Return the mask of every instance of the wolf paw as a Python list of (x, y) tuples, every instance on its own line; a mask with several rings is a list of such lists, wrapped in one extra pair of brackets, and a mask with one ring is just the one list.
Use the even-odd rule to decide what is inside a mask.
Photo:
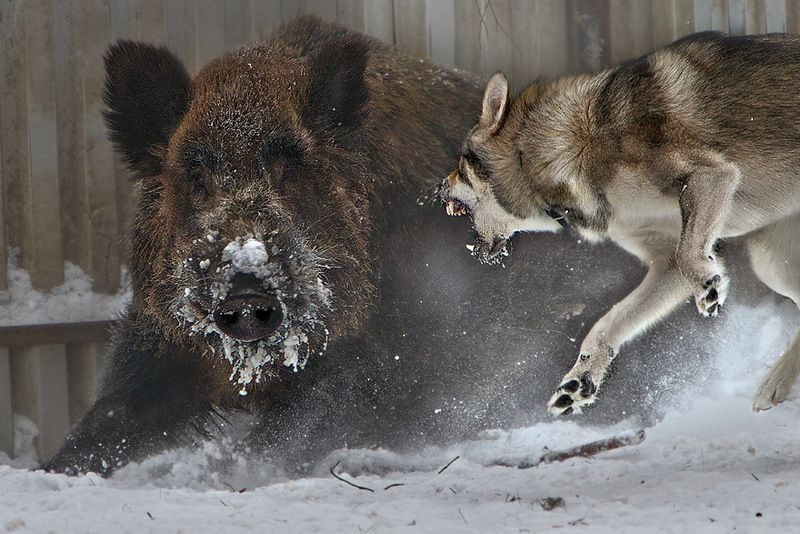
[(756, 391), (753, 402), (753, 410), (756, 412), (767, 410), (781, 403), (787, 399), (796, 380), (798, 375), (798, 371), (797, 367), (798, 363), (791, 353), (781, 358), (769, 371)]
[(719, 312), (727, 297), (729, 285), (729, 280), (725, 274), (719, 273), (711, 276), (703, 283), (701, 291), (695, 295), (695, 300), (697, 308), (700, 314), (706, 317), (714, 317), (718, 316)]
[(557, 389), (548, 403), (548, 411), (555, 415), (568, 415), (574, 413), (580, 413), (583, 407), (594, 403), (596, 399), (597, 385), (593, 379), (590, 371), (585, 371), (577, 376), (571, 377), (571, 373), (567, 375), (562, 383)]

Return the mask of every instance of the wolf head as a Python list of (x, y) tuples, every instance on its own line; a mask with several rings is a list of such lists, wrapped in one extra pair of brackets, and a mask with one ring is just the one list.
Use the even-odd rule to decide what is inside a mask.
[(581, 159), (581, 143), (590, 143), (589, 133), (584, 134), (569, 111), (578, 99), (559, 89), (561, 84), (533, 85), (513, 100), (510, 94), (508, 81), (502, 73), (497, 73), (489, 81), (485, 90), (479, 122), (468, 133), (463, 143), (457, 168), (441, 183), (439, 195), (449, 215), (468, 215), (472, 222), (475, 244), (471, 246), (473, 254), (482, 262), (495, 263), (508, 252), (508, 240), (518, 232), (558, 231), (562, 228), (571, 228), (592, 238), (607, 228), (607, 201), (583, 172)]

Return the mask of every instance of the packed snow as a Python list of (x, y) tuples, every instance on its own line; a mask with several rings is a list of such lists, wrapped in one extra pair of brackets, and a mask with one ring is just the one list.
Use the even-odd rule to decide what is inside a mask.
[[(795, 397), (775, 409), (758, 414), (751, 412), (751, 396), (759, 379), (786, 346), (799, 321), (795, 306), (772, 296), (755, 306), (733, 305), (725, 312), (734, 317), (715, 338), (719, 343), (713, 378), (685, 392), (659, 423), (649, 429), (643, 444), (526, 470), (485, 466), (496, 461), (537, 459), (545, 447), (562, 449), (639, 427), (635, 420), (608, 427), (583, 426), (580, 417), (555, 420), (516, 430), (487, 432), (475, 441), (402, 455), (387, 451), (344, 450), (334, 454), (318, 465), (314, 476), (292, 481), (265, 465), (242, 462), (219, 469), (224, 443), (208, 442), (199, 449), (177, 449), (121, 470), (108, 481), (92, 474), (74, 478), (23, 469), (35, 464), (30, 445), (35, 431), (28, 420), (18, 419), (18, 460), (0, 459), (0, 530), (26, 532), (283, 532), (532, 532), (578, 528), (599, 532), (763, 532), (769, 529), (794, 530), (800, 522), (800, 404)], [(366, 489), (359, 489), (333, 477), (329, 470), (339, 461), (335, 474)]]
[(8, 289), (0, 292), (0, 326), (29, 325), (37, 324), (78, 322), (115, 319), (121, 314), (130, 298), (130, 288), (126, 269), (122, 273), (122, 288), (117, 294), (101, 294), (93, 292), (91, 277), (79, 267), (69, 262), (65, 262), (64, 283), (47, 292), (38, 291), (33, 289), (29, 273), (19, 266), (17, 250), (11, 249), (7, 259), (8, 281)]

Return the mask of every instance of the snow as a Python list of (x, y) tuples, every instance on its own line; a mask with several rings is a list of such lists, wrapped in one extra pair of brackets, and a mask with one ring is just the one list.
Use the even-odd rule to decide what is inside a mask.
[(130, 289), (126, 270), (122, 274), (122, 289), (116, 294), (99, 294), (92, 291), (92, 279), (77, 266), (69, 262), (65, 262), (64, 283), (47, 292), (33, 290), (29, 273), (18, 265), (18, 250), (11, 249), (7, 260), (8, 274), (8, 289), (0, 292), (0, 326), (26, 325), (52, 323), (63, 323), (114, 319), (120, 315), (130, 298)]
[[(593, 459), (575, 459), (526, 470), (483, 466), (496, 460), (536, 458), (545, 446), (562, 449), (638, 427), (633, 420), (605, 427), (586, 427), (576, 418), (541, 423), (524, 429), (489, 431), (475, 441), (399, 455), (390, 451), (340, 450), (317, 466), (314, 476), (290, 481), (266, 465), (249, 465), (243, 461), (219, 470), (224, 443), (208, 442), (198, 450), (177, 449), (120, 470), (110, 481), (91, 474), (75, 478), (23, 470), (33, 460), (0, 461), (0, 530), (27, 532), (276, 532), (539, 532), (582, 527), (597, 532), (762, 532), (768, 529), (796, 530), (800, 515), (800, 404), (795, 397), (774, 410), (758, 414), (751, 412), (751, 396), (761, 376), (787, 345), (798, 320), (795, 306), (770, 297), (754, 307), (733, 304), (728, 311), (734, 317), (714, 339), (719, 344), (713, 377), (697, 389), (689, 389), (648, 433), (644, 444), (601, 454)], [(332, 477), (328, 471), (338, 460), (337, 475), (374, 491), (359, 490)], [(27, 433), (24, 440), (30, 450), (31, 422), (17, 422)], [(457, 456), (456, 460), (441, 474), (437, 472)]]
[(262, 241), (251, 236), (238, 237), (233, 241), (226, 245), (222, 252), (222, 258), (223, 262), (229, 262), (233, 271), (239, 273), (251, 273), (260, 278), (268, 276), (271, 272), (266, 268), (268, 265), (269, 256)]

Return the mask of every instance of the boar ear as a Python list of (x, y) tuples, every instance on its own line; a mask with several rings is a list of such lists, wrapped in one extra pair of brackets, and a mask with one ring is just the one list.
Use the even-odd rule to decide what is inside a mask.
[(488, 131), (489, 135), (494, 135), (500, 128), (507, 114), (509, 106), (509, 89), (508, 82), (503, 73), (498, 72), (492, 76), (488, 83), (484, 93), (480, 123), (481, 128)]
[(325, 45), (311, 54), (311, 81), (308, 95), (309, 99), (305, 119), (311, 128), (325, 132), (346, 134), (359, 126), (365, 115), (369, 98), (369, 91), (364, 77), (367, 59), (368, 43), (357, 36), (341, 38)]
[(181, 62), (166, 49), (129, 41), (119, 41), (110, 47), (105, 56), (106, 78), (105, 82), (104, 101), (107, 107), (104, 117), (112, 142), (132, 170), (142, 175), (153, 176), (162, 172), (164, 159), (169, 138), (187, 109), (190, 97), (190, 78)]

